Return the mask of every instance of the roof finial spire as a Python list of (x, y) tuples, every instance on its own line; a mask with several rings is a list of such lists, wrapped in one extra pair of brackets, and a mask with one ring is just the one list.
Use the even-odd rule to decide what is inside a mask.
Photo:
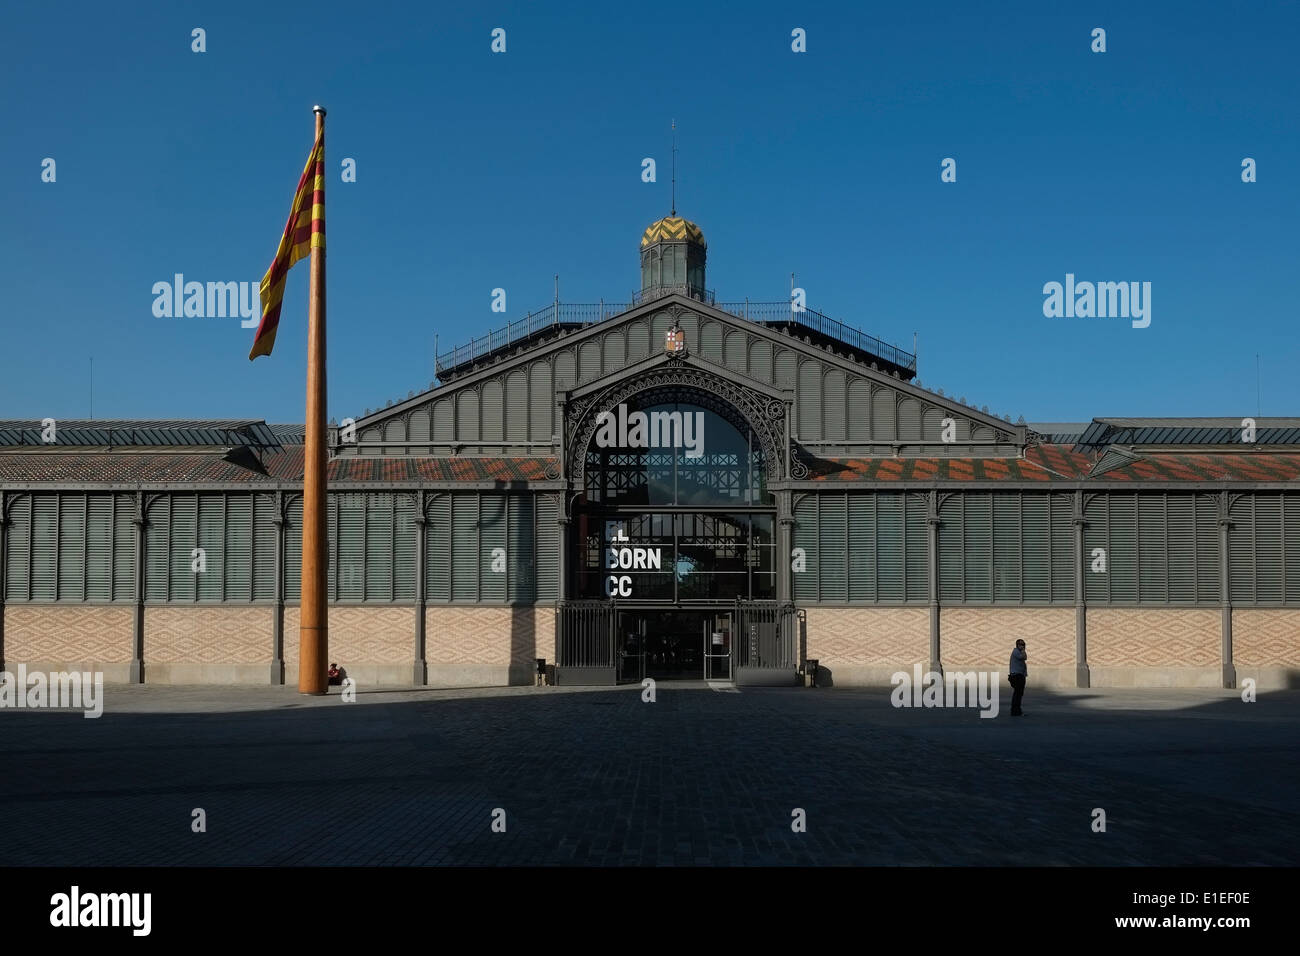
[(672, 138), (672, 203), (670, 215), (676, 216), (675, 201), (675, 175), (676, 153), (677, 151), (675, 137), (675, 119), (671, 120)]

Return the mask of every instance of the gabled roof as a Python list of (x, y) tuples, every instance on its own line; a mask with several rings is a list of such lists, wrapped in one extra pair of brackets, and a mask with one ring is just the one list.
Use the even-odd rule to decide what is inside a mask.
[[(1300, 482), (1300, 453), (1151, 453), (1129, 456), (1101, 473), (1093, 469), (1094, 459), (1063, 445), (1030, 445), (1022, 458), (828, 458), (812, 460), (808, 480), (829, 483), (949, 481), (972, 482), (1036, 482), (1091, 481), (1185, 483), (1189, 485), (1224, 481), (1269, 483)], [(289, 446), (263, 455), (266, 475), (225, 461), (219, 452), (117, 452), (30, 450), (0, 453), (0, 482), (56, 482), (97, 484), (238, 482), (251, 484), (300, 481), (303, 473), (303, 446)], [(362, 482), (494, 482), (545, 481), (559, 463), (551, 457), (404, 457), (348, 456), (329, 460), (326, 479), (334, 491)]]
[(269, 428), (280, 442), (285, 445), (300, 445), (305, 443), (305, 424), (269, 424)]
[(1149, 453), (1128, 464), (1109, 469), (1100, 477), (1114, 481), (1232, 481), (1257, 482), (1300, 481), (1300, 454), (1274, 454), (1251, 452), (1217, 454), (1209, 453), (1178, 454), (1174, 453)]
[(1070, 444), (1043, 443), (1030, 445), (1025, 449), (1024, 456), (1026, 460), (1043, 468), (1063, 478), (1080, 479), (1087, 477), (1094, 463), (1094, 458), (1075, 450)]
[(449, 351), (435, 354), (435, 369), (442, 386), (520, 355), (531, 359), (530, 353), (576, 334), (585, 333), (598, 326), (607, 329), (619, 322), (652, 312), (670, 305), (674, 299), (693, 311), (703, 307), (715, 310), (715, 317), (741, 321), (740, 328), (755, 326), (771, 330), (784, 328), (820, 347), (827, 347), (865, 365), (874, 363), (887, 373), (897, 371), (904, 380), (916, 377), (916, 355), (808, 307), (796, 311), (789, 302), (717, 302), (711, 292), (701, 295), (687, 294), (682, 290), (650, 290), (639, 295), (627, 306), (614, 304), (614, 300), (588, 304), (555, 303), (503, 327), (491, 330)]
[(467, 482), (507, 481), (546, 481), (548, 468), (559, 468), (557, 459), (542, 457), (516, 457), (388, 458), (366, 457), (333, 458), (328, 465), (328, 482), (462, 481)]
[(978, 481), (1038, 481), (1047, 482), (1064, 480), (1065, 476), (1059, 475), (1030, 460), (1003, 457), (999, 458), (914, 458), (820, 459), (810, 465), (809, 480), (834, 482), (839, 481), (912, 481), (949, 480), (973, 482)]
[[(265, 455), (265, 474), (228, 462), (218, 453), (97, 453), (38, 451), (0, 454), (0, 481), (88, 483), (170, 483), (301, 481), (303, 474), (303, 447), (295, 446)], [(510, 457), (393, 458), (367, 457), (332, 458), (327, 465), (327, 482), (332, 485), (362, 482), (445, 481), (484, 482), (546, 480), (548, 468), (559, 467), (553, 459), (542, 457)]]
[(303, 470), (301, 448), (268, 453), (264, 457), (266, 475), (227, 461), (218, 452), (133, 452), (29, 451), (0, 454), (0, 481), (91, 483), (185, 482), (245, 482), (254, 483), (278, 480), (300, 480)]
[(1037, 445), (1027, 448), (1024, 458), (926, 458), (820, 459), (810, 466), (810, 480), (825, 481), (1030, 481), (1099, 480), (1133, 482), (1177, 482), (1198, 483), (1230, 481), (1270, 483), (1300, 481), (1300, 454), (1263, 454), (1251, 452), (1216, 454), (1200, 453), (1183, 455), (1163, 453), (1117, 457), (1115, 463), (1104, 469), (1092, 468), (1092, 458), (1058, 445)]
[[(1080, 444), (1095, 447), (1114, 445), (1159, 446), (1188, 445), (1242, 445), (1243, 418), (1225, 418), (1095, 418), (1076, 441)], [(1300, 418), (1260, 418), (1253, 418), (1255, 426), (1255, 445), (1300, 445)]]
[(1078, 441), (1079, 437), (1090, 427), (1091, 423), (1087, 422), (1072, 423), (1068, 422), (1048, 422), (1046, 423), (1031, 423), (1027, 426), (1030, 431), (1041, 436), (1044, 441), (1056, 444), (1072, 444)]
[[(470, 370), (468, 364), (455, 377), (384, 408), (379, 408), (355, 420), (358, 432), (382, 424), (432, 400), (542, 358), (549, 352), (573, 348), (624, 323), (641, 320), (674, 305), (770, 340), (774, 345), (788, 348), (855, 375), (874, 380), (1002, 432), (1023, 438), (1026, 427), (915, 382), (915, 356), (864, 335), (860, 350), (830, 332), (819, 333), (820, 324), (834, 321), (808, 309), (796, 324), (786, 327), (759, 310), (760, 303), (710, 304), (676, 293), (601, 319), (583, 323), (560, 334), (529, 341), (511, 343), (510, 347), (483, 356), (483, 363)], [(898, 365), (868, 351), (890, 348), (903, 365)], [(606, 373), (607, 378), (648, 360), (642, 359), (629, 362), (625, 369)], [(780, 314), (789, 322), (789, 304), (783, 303)], [(691, 347), (687, 360), (699, 360), (698, 349)], [(573, 383), (572, 390), (585, 389), (591, 381)], [(419, 444), (402, 440), (399, 445)]]
[(43, 441), (44, 424), (38, 420), (0, 420), (0, 446), (89, 447), (226, 447), (277, 448), (281, 442), (273, 429), (260, 420), (199, 420), (177, 419), (153, 420), (61, 420), (55, 420), (55, 443)]

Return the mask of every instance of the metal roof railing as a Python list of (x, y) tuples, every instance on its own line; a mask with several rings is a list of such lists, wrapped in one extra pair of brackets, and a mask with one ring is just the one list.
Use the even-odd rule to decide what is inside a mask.
[(684, 285), (658, 286), (642, 290), (634, 294), (631, 301), (632, 306), (640, 305), (673, 294), (680, 294), (705, 303), (712, 306), (716, 305), (716, 293), (712, 290), (702, 290)]
[(597, 304), (553, 304), (539, 311), (528, 313), (525, 317), (470, 341), (449, 351), (437, 353), (435, 357), (435, 370), (438, 375), (517, 342), (552, 328), (572, 328), (590, 325), (628, 310), (628, 305), (601, 302)]
[(876, 356), (900, 368), (916, 373), (916, 355), (807, 307), (797, 311), (790, 302), (751, 302), (747, 300), (738, 303), (717, 303), (717, 308), (761, 324), (773, 324), (786, 323), (800, 325), (866, 353)]

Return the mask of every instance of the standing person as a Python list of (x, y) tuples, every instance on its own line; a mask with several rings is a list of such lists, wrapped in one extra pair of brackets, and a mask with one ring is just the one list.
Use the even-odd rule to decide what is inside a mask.
[(1021, 639), (1016, 641), (1015, 647), (1011, 653), (1008, 676), (1009, 681), (1014, 689), (1010, 714), (1014, 716), (1023, 716), (1023, 711), (1021, 706), (1027, 675), (1025, 641)]

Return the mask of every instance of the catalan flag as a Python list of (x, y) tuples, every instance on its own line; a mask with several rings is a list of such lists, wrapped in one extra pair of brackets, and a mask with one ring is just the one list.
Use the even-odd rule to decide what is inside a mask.
[(269, 355), (274, 345), (288, 271), (297, 262), (308, 257), (312, 248), (325, 248), (324, 195), (324, 138), (322, 130), (315, 143), (299, 182), (283, 236), (271, 265), (260, 283), (261, 319), (249, 357), (251, 361), (260, 355)]

